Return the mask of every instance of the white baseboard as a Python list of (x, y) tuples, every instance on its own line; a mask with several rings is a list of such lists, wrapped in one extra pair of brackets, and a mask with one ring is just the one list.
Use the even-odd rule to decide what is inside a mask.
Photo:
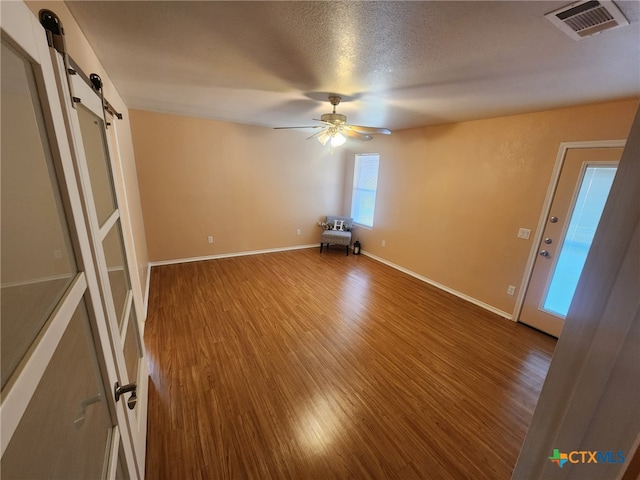
[(218, 259), (261, 254), (295, 250), (319, 247), (319, 243), (315, 244), (310, 244), (268, 249), (236, 252), (219, 254), (207, 256), (183, 258), (168, 260), (150, 262), (150, 267), (157, 266), (176, 264), (192, 262)]
[(462, 299), (481, 307), (489, 311), (507, 319), (512, 320), (513, 318), (512, 314), (510, 314), (488, 304), (462, 293), (414, 272), (398, 265), (376, 256), (363, 250), (362, 254), (391, 267), (409, 275), (433, 286)]

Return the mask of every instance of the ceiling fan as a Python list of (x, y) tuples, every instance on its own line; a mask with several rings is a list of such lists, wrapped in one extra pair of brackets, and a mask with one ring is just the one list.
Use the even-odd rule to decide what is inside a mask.
[(343, 145), (346, 141), (346, 137), (354, 138), (363, 141), (367, 141), (372, 139), (374, 134), (383, 134), (387, 135), (391, 134), (391, 130), (384, 128), (379, 128), (347, 124), (347, 116), (336, 113), (336, 107), (341, 101), (341, 97), (336, 95), (330, 95), (328, 98), (333, 108), (333, 112), (322, 115), (320, 119), (312, 119), (323, 123), (319, 125), (296, 127), (274, 127), (278, 129), (313, 128), (318, 128), (323, 129), (307, 138), (317, 138), (322, 145), (326, 145), (329, 141), (331, 147), (337, 147)]

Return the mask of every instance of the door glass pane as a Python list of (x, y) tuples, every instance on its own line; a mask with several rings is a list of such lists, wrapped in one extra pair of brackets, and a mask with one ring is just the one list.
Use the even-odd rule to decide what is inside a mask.
[(106, 147), (103, 120), (95, 115), (85, 107), (79, 104), (77, 109), (81, 132), (95, 206), (99, 224), (102, 225), (109, 218), (116, 208), (116, 204), (109, 164), (108, 151)]
[(137, 321), (133, 305), (130, 311), (130, 317), (128, 322), (126, 334), (124, 342), (124, 354), (129, 383), (137, 382), (138, 368), (138, 363), (140, 356), (138, 344), (137, 325)]
[(74, 256), (41, 107), (31, 64), (2, 40), (1, 53), (1, 152), (1, 317), (1, 383), (3, 387), (54, 309), (77, 272)]
[(86, 307), (83, 299), (79, 305), (70, 322), (2, 458), (1, 469), (3, 478), (12, 479), (104, 479), (111, 444), (112, 426), (91, 334)]
[(108, 271), (108, 275), (119, 326), (122, 326), (125, 306), (127, 295), (130, 287), (123, 246), (122, 241), (122, 236), (119, 219), (118, 219), (103, 241), (103, 245)]
[(565, 317), (567, 313), (604, 207), (616, 172), (616, 167), (588, 166), (585, 172), (571, 217), (567, 233), (564, 239), (552, 278), (543, 306), (544, 310)]

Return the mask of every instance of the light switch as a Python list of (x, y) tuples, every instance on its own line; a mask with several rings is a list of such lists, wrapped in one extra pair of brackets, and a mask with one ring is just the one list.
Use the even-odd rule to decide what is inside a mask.
[(520, 228), (518, 232), (518, 233), (517, 237), (523, 239), (528, 239), (530, 238), (531, 230), (529, 229), (524, 228)]

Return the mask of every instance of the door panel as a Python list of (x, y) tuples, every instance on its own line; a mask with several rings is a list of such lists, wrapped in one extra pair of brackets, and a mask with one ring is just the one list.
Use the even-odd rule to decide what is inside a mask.
[(612, 182), (616, 167), (622, 153), (623, 147), (600, 147), (596, 148), (570, 148), (566, 153), (543, 231), (519, 320), (536, 328), (557, 337), (561, 334), (567, 309), (570, 304), (585, 259)]
[(78, 271), (74, 257), (66, 215), (63, 207), (32, 64), (3, 39), (1, 49), (2, 68), (1, 73), (2, 95), (1, 189), (2, 193), (1, 214), (1, 296), (1, 384), (3, 388), (67, 289)]
[(543, 303), (543, 310), (566, 317), (574, 291), (576, 287), (599, 221), (616, 173), (617, 167), (610, 164), (588, 163), (583, 173), (578, 195), (570, 216), (568, 228), (561, 247), (558, 256)]
[(2, 324), (3, 376), (0, 408), (2, 467), (3, 478), (115, 478), (117, 452), (123, 452), (120, 464), (124, 477), (135, 475), (132, 446), (127, 435), (121, 437), (119, 425), (126, 425), (126, 417), (118, 413), (111, 389), (117, 377), (109, 340), (74, 167), (50, 50), (42, 27), (23, 2), (1, 2), (2, 66), (2, 139)]
[(126, 263), (126, 259), (124, 249), (122, 242), (122, 234), (118, 219), (106, 235), (102, 243), (104, 251), (108, 276), (109, 284), (112, 294), (113, 305), (117, 319), (118, 326), (121, 328), (124, 322), (126, 305), (128, 300), (128, 296), (131, 290)]
[[(74, 313), (2, 458), (1, 469), (4, 478), (77, 478), (96, 479), (105, 477), (108, 457), (111, 446), (112, 425), (105, 392), (102, 385), (101, 374), (93, 345), (86, 305), (82, 300)], [(37, 452), (37, 461), (34, 461), (34, 452)]]
[(130, 314), (128, 319), (123, 349), (127, 372), (128, 378), (128, 382), (136, 382), (138, 377), (139, 369), (139, 363), (141, 359), (141, 350), (139, 344), (139, 335), (137, 331), (137, 320), (135, 314), (135, 309), (130, 309)]
[[(105, 125), (118, 121), (110, 118), (105, 121), (101, 96), (83, 80), (82, 75), (69, 75), (66, 69), (58, 68), (58, 79), (64, 85), (71, 85), (65, 90), (74, 92), (67, 100), (68, 121), (77, 147), (77, 166), (79, 173), (79, 185), (84, 201), (89, 234), (95, 254), (95, 266), (100, 282), (100, 289), (109, 328), (109, 334), (118, 373), (118, 382), (120, 386), (135, 384), (135, 394), (129, 393), (122, 396), (123, 401), (118, 403), (119, 412), (127, 418), (127, 432), (131, 438), (139, 476), (144, 476), (146, 444), (146, 410), (148, 373), (144, 359), (144, 349), (138, 325), (130, 277), (130, 263), (123, 236), (120, 205), (124, 200), (119, 198), (113, 182), (114, 176), (109, 144)], [(136, 403), (128, 402), (135, 395)]]
[(104, 136), (104, 130), (103, 119), (92, 112), (80, 103), (76, 109), (79, 121), (82, 138), (95, 208), (99, 225), (103, 225), (116, 209), (116, 201), (112, 185), (112, 179), (108, 161), (108, 154)]

